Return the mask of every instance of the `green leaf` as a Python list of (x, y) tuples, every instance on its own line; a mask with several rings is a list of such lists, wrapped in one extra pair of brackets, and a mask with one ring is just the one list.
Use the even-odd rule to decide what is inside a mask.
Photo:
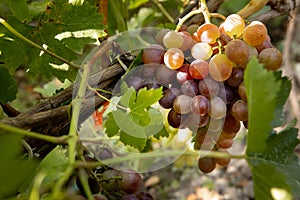
[(300, 142), (297, 138), (298, 133), (298, 129), (293, 128), (289, 128), (277, 134), (274, 134), (270, 136), (266, 142), (267, 146), (263, 152), (259, 153), (250, 154), (247, 160), (250, 167), (252, 171), (254, 184), (255, 199), (262, 199), (266, 200), (270, 199), (276, 199), (275, 193), (282, 191), (286, 196), (282, 199), (290, 199), (300, 197), (300, 168), (299, 161), (298, 157), (294, 153), (294, 149)]
[(25, 0), (4, 0), (5, 3), (9, 8), (14, 15), (15, 16), (21, 21), (24, 22), (30, 22), (33, 16), (31, 14), (29, 10), (27, 5), (27, 1)]
[(129, 3), (128, 9), (134, 9), (139, 7), (144, 4), (148, 2), (150, 0), (130, 0)]
[(122, 32), (127, 30), (127, 26), (126, 22), (128, 17), (126, 6), (123, 0), (115, 0), (113, 1), (108, 1), (108, 14), (109, 12), (108, 19), (108, 25), (109, 23), (108, 29), (108, 33), (109, 35), (113, 35), (117, 32)]
[(160, 137), (168, 137), (169, 135), (168, 131), (166, 129), (164, 125), (163, 128), (157, 133), (153, 135), (155, 137), (153, 138), (160, 139)]
[(37, 162), (32, 160), (24, 159), (20, 159), (21, 155), (23, 149), (21, 143), (21, 138), (15, 135), (8, 135), (0, 134), (0, 178), (1, 176), (0, 183), (0, 199), (11, 196), (16, 195), (20, 186), (23, 184), (36, 168)]
[(144, 88), (140, 89), (137, 95), (137, 96), (134, 107), (138, 109), (141, 108), (146, 108), (150, 107), (150, 106), (158, 101), (162, 96), (162, 87), (158, 88), (160, 89), (155, 89), (151, 88), (149, 91), (147, 88)]
[[(34, 13), (37, 24), (31, 26), (24, 24), (15, 15), (7, 18), (6, 21), (20, 33), (32, 41), (69, 61), (76, 61), (83, 52), (86, 44), (98, 43), (98, 37), (102, 37), (104, 33), (104, 26), (102, 22), (102, 15), (97, 12), (97, 6), (91, 6), (87, 3), (80, 5), (69, 4), (67, 0), (54, 0), (47, 4), (39, 3), (32, 3), (29, 8), (32, 9), (38, 6), (38, 12)], [(35, 78), (38, 74), (43, 74), (47, 78), (51, 79), (54, 75), (62, 81), (65, 79), (74, 80), (78, 71), (70, 68), (61, 61), (29, 45), (17, 38), (2, 26), (0, 26), (0, 34), (6, 34), (0, 38), (0, 52), (1, 50), (0, 62), (4, 67), (8, 69), (11, 74), (22, 64), (26, 67), (27, 72)]]
[(107, 114), (107, 118), (104, 123), (104, 125), (105, 131), (108, 136), (108, 137), (112, 137), (118, 134), (118, 133), (120, 129), (116, 123), (113, 115), (111, 111), (110, 113)]
[(137, 137), (133, 136), (130, 134), (124, 133), (126, 132), (121, 131), (120, 136), (120, 141), (127, 145), (131, 146), (139, 150), (140, 151), (141, 151), (145, 148), (147, 140), (146, 135), (144, 135), (144, 137), (140, 138), (142, 137)]
[(276, 81), (276, 79), (273, 72), (268, 71), (264, 69), (263, 65), (258, 62), (257, 58), (253, 57), (248, 64), (245, 73), (245, 77), (244, 77), (246, 89), (248, 109), (248, 131), (247, 149), (247, 153), (256, 153), (264, 151), (266, 147), (266, 140), (272, 130), (271, 123), (274, 117), (274, 112), (276, 105), (276, 98), (280, 88), (280, 82)]
[[(146, 88), (140, 89), (137, 95), (136, 92), (133, 88), (128, 88), (125, 83), (122, 83), (120, 87), (123, 94), (120, 98), (119, 105), (123, 107), (122, 110), (120, 107), (116, 107), (107, 115), (107, 119), (104, 124), (108, 138), (117, 135), (120, 131), (120, 139), (125, 145), (129, 145), (136, 148), (141, 151), (143, 150), (146, 144), (147, 139), (154, 135), (158, 134), (163, 128), (163, 119), (162, 115), (158, 110), (151, 107), (151, 105), (157, 102), (161, 98), (162, 94), (162, 88), (157, 89), (153, 89), (147, 90)], [(165, 135), (165, 133), (161, 131), (160, 135)], [(129, 109), (124, 112), (124, 108)]]
[(9, 73), (7, 69), (0, 67), (0, 101), (2, 104), (6, 104), (9, 101), (11, 101), (15, 99), (16, 97), (17, 92), (18, 92), (16, 83), (12, 76)]
[(272, 126), (273, 128), (281, 126), (285, 121), (284, 111), (283, 108), (289, 96), (289, 94), (291, 90), (292, 85), (291, 80), (290, 80), (286, 77), (281, 77), (282, 74), (281, 71), (277, 71), (275, 75), (278, 82), (280, 82), (281, 86), (280, 88), (280, 92), (277, 93), (276, 102), (276, 107), (274, 115), (275, 117), (272, 122)]
[(38, 172), (44, 173), (47, 175), (46, 176), (42, 183), (42, 187), (46, 188), (51, 187), (56, 183), (59, 178), (63, 175), (68, 165), (68, 161), (66, 151), (60, 146), (58, 146), (50, 152), (42, 161), (38, 167)]

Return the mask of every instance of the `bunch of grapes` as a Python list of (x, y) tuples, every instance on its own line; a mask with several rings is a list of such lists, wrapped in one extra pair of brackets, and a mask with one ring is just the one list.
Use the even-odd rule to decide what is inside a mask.
[[(282, 56), (279, 50), (272, 45), (265, 25), (257, 20), (246, 24), (243, 18), (236, 14), (232, 14), (227, 17), (225, 21), (218, 26), (211, 23), (206, 23), (200, 26), (182, 27), (179, 31), (167, 30), (160, 31), (156, 37), (157, 43), (149, 46), (143, 50), (142, 58), (144, 63), (137, 76), (127, 79), (128, 85), (138, 89), (145, 86), (149, 88), (156, 88), (162, 85), (164, 87), (163, 96), (159, 101), (160, 105), (168, 111), (168, 124), (175, 128), (189, 128), (194, 134), (194, 150), (213, 150), (228, 153), (226, 149), (231, 147), (234, 139), (241, 127), (241, 122), (247, 128), (248, 113), (247, 106), (247, 100), (243, 78), (245, 69), (250, 59), (254, 56), (264, 65), (267, 70), (278, 70), (282, 63)], [(227, 166), (231, 159), (226, 158), (200, 157), (198, 161), (198, 168), (204, 173), (208, 173), (214, 170), (216, 165)]]

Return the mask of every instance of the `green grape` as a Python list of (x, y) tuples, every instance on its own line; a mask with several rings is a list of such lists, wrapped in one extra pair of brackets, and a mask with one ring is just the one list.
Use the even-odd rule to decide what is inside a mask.
[(210, 102), (210, 107), (209, 114), (211, 117), (212, 118), (217, 119), (221, 119), (226, 116), (227, 107), (226, 106), (225, 102), (219, 97), (216, 96), (212, 98)]
[(192, 98), (190, 96), (184, 95), (181, 95), (177, 96), (173, 102), (173, 109), (174, 109), (176, 113), (181, 114), (186, 114), (190, 112), (191, 111), (190, 106), (190, 102), (191, 104)]
[(212, 47), (208, 44), (206, 43), (201, 42), (197, 43), (193, 46), (191, 50), (191, 55), (192, 53), (193, 58), (198, 59), (205, 60), (209, 59), (212, 55), (213, 51), (212, 52)]
[(230, 76), (232, 72), (233, 64), (227, 57), (225, 54), (217, 54), (212, 57), (209, 63), (209, 71), (210, 75), (213, 79), (217, 81), (222, 82), (228, 79)]
[(232, 38), (237, 37), (235, 38), (240, 38), (238, 37), (242, 36), (245, 26), (244, 19), (240, 16), (236, 14), (232, 14), (228, 16), (225, 21), (222, 25), (225, 32), (228, 35)]
[(164, 35), (163, 39), (163, 43), (166, 48), (179, 48), (181, 47), (183, 43), (183, 39), (182, 35), (178, 32), (174, 31), (170, 31)]

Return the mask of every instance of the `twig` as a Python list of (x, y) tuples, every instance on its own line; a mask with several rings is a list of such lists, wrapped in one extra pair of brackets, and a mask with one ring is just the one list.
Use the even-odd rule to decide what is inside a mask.
[(240, 15), (243, 18), (247, 18), (261, 9), (270, 1), (268, 0), (252, 0), (243, 8), (236, 14)]
[(68, 141), (70, 137), (68, 136), (63, 136), (57, 137), (45, 135), (38, 133), (25, 130), (12, 126), (5, 124), (0, 124), (0, 130), (1, 130), (6, 133), (15, 134), (23, 136), (33, 137), (34, 138), (39, 139), (56, 144), (64, 144)]
[(76, 162), (75, 166), (78, 168), (94, 168), (98, 166), (109, 165), (115, 164), (127, 161), (140, 159), (143, 158), (153, 158), (169, 156), (174, 156), (189, 155), (199, 157), (204, 157), (223, 158), (244, 159), (248, 156), (243, 154), (241, 155), (234, 155), (226, 153), (214, 151), (207, 151), (203, 150), (197, 151), (187, 151), (183, 152), (182, 150), (169, 150), (167, 151), (161, 151), (149, 153), (145, 153), (130, 155), (126, 155), (126, 156), (108, 159), (102, 162)]

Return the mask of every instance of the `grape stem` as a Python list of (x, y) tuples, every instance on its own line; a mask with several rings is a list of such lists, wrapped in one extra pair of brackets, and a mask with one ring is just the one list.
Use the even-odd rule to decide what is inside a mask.
[(109, 159), (107, 159), (103, 162), (77, 162), (75, 163), (75, 167), (80, 168), (94, 168), (98, 166), (109, 165), (120, 163), (126, 161), (135, 160), (143, 158), (153, 158), (169, 156), (175, 156), (188, 155), (198, 157), (200, 154), (200, 157), (224, 158), (244, 159), (246, 158), (246, 154), (238, 155), (234, 155), (226, 153), (214, 151), (207, 151), (203, 150), (197, 151), (187, 151), (183, 152), (182, 150), (170, 150), (166, 151), (161, 151), (150, 153), (142, 153), (138, 155), (126, 155), (126, 156)]
[(79, 169), (78, 176), (82, 186), (86, 195), (88, 199), (89, 200), (94, 200), (94, 198), (91, 191), (89, 186), (86, 172), (82, 169)]
[(71, 67), (75, 69), (79, 69), (79, 65), (78, 67), (77, 65), (72, 63), (64, 58), (63, 58), (58, 55), (35, 43), (24, 36), (16, 30), (9, 24), (4, 20), (5, 19), (0, 18), (0, 23), (5, 27), (13, 34), (20, 39), (32, 46), (42, 51), (59, 60), (67, 64)]
[(202, 13), (204, 17), (205, 21), (205, 23), (210, 23), (210, 18), (212, 17), (219, 18), (223, 20), (227, 19), (226, 18), (224, 15), (217, 13), (210, 13), (206, 4), (206, 2), (205, 0), (201, 0), (201, 2), (198, 2), (201, 4), (199, 9), (195, 10), (193, 10), (187, 14), (182, 18), (180, 18), (178, 19), (178, 23), (176, 28), (175, 31), (179, 31), (182, 26), (186, 20), (187, 21), (190, 18), (195, 15), (200, 14)]
[[(0, 130), (1, 130), (6, 133), (15, 134), (19, 135), (24, 136), (30, 137), (42, 140), (56, 144), (65, 144), (70, 138), (70, 136), (66, 136), (66, 135), (58, 137), (51, 136), (45, 135), (38, 133), (30, 131), (29, 131), (16, 127), (5, 124), (0, 124)], [(1, 131), (0, 133), (2, 133)]]
[(202, 11), (203, 17), (204, 15), (205, 23), (208, 23), (206, 24), (210, 23), (210, 19), (211, 17), (210, 13), (206, 4), (206, 0), (201, 0), (200, 3), (201, 4), (200, 7)]

